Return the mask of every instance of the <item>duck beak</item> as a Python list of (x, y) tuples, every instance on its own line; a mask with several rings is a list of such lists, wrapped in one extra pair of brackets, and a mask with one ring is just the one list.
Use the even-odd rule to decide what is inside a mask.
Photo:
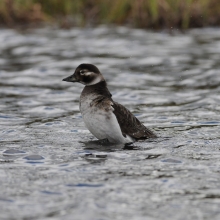
[(71, 82), (77, 82), (79, 81), (75, 78), (74, 74), (72, 75), (67, 77), (62, 80), (62, 81)]

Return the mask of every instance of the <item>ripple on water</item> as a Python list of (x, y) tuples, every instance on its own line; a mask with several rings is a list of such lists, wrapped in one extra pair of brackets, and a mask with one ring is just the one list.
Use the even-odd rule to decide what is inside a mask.
[(83, 188), (86, 187), (84, 188), (97, 187), (101, 187), (104, 185), (102, 184), (92, 184), (80, 183), (78, 184), (68, 184), (65, 186), (72, 187), (78, 187)]
[(26, 154), (26, 152), (21, 150), (14, 149), (11, 149), (3, 151), (3, 155), (6, 156), (13, 156)]
[[(96, 28), (62, 30), (46, 28), (24, 31), (1, 29), (0, 34), (0, 62), (1, 66), (0, 99), (0, 186), (0, 201), (1, 205), (0, 219), (41, 219), (50, 218), (79, 219), (115, 219), (220, 219), (219, 208), (220, 171), (219, 122), (220, 80), (219, 65), (219, 29), (190, 30), (183, 34), (176, 32), (171, 35), (165, 32), (152, 32), (122, 27), (110, 28), (104, 26)], [(85, 127), (79, 109), (79, 100), (83, 85), (62, 82), (63, 78), (73, 73), (76, 66), (85, 62), (94, 63), (99, 67), (107, 81), (114, 99), (127, 107), (148, 127), (160, 136), (155, 140), (148, 140), (124, 146), (97, 141)]]
[(169, 158), (169, 159), (162, 160), (162, 162), (167, 163), (175, 163), (173, 164), (177, 163), (178, 164), (179, 163), (183, 163), (179, 160), (173, 159)]
[(26, 160), (26, 163), (35, 164), (40, 164), (45, 162), (42, 160), (46, 159), (42, 156), (40, 155), (29, 155), (27, 156), (22, 159)]

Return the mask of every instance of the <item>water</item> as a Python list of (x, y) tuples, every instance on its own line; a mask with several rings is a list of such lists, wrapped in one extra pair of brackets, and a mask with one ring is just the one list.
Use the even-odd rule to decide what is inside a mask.
[[(99, 27), (95, 29), (82, 29), (63, 30), (43, 29), (31, 30), (23, 32), (14, 30), (0, 30), (0, 111), (0, 219), (87, 219), (96, 220), (129, 219), (133, 220), (172, 219), (220, 219), (220, 122), (219, 118), (220, 86), (220, 64), (219, 60), (220, 42), (220, 29), (210, 29), (192, 30), (184, 34), (154, 33), (136, 29)], [(108, 83), (114, 99), (127, 107), (148, 127), (155, 131), (161, 138), (138, 143), (128, 147), (98, 143), (84, 126), (78, 107), (82, 85), (62, 82), (63, 78), (73, 73), (74, 69), (83, 62), (93, 63), (99, 67)]]

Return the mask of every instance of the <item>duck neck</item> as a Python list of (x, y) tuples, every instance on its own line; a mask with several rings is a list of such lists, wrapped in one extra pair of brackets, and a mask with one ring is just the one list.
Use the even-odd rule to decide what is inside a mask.
[(105, 80), (103, 81), (102, 81), (98, 83), (93, 85), (85, 86), (82, 92), (82, 95), (88, 94), (92, 94), (104, 96), (110, 98), (112, 97), (110, 96), (112, 96), (107, 87), (107, 84)]

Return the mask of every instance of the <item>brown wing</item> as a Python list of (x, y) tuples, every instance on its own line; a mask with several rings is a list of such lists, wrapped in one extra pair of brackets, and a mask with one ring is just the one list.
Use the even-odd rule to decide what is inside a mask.
[(136, 139), (140, 139), (155, 138), (157, 137), (154, 133), (143, 125), (130, 111), (120, 104), (114, 101), (112, 106), (114, 109), (113, 113), (115, 114), (118, 121), (123, 135), (126, 136), (126, 134)]

